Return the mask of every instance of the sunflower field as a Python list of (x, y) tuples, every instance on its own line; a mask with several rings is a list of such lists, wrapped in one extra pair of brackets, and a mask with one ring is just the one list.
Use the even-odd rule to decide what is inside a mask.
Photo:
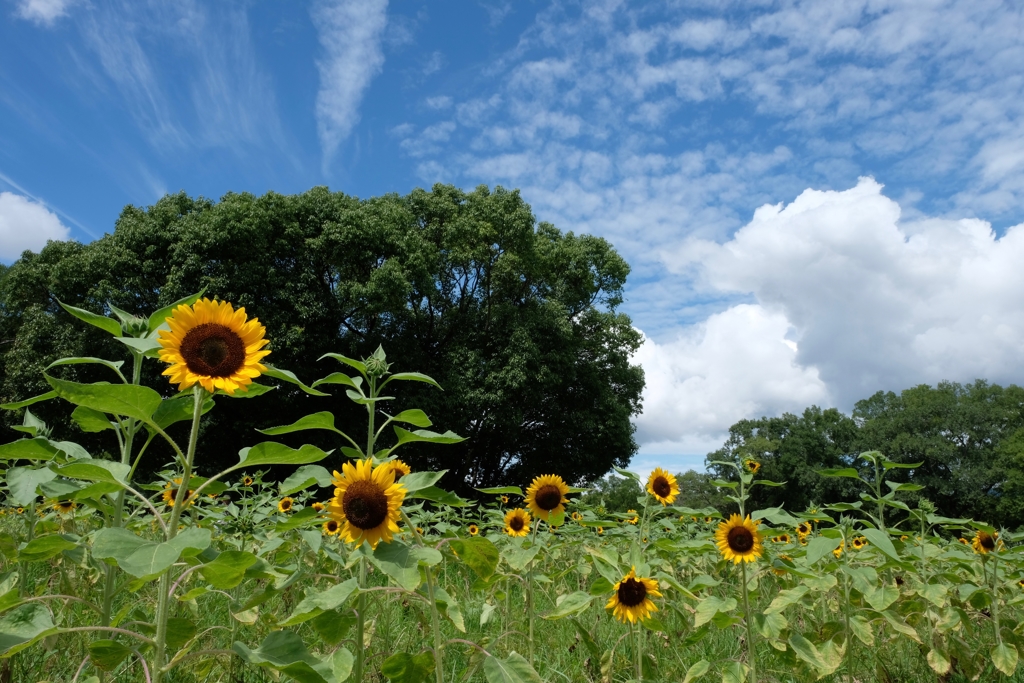
[[(131, 363), (94, 358), (61, 358), (46, 370), (51, 392), (2, 408), (23, 411), (22, 438), (0, 446), (6, 502), (0, 513), (0, 680), (33, 683), (298, 681), (302, 683), (486, 681), (492, 683), (663, 681), (985, 681), (1018, 679), (1018, 652), (1024, 645), (1024, 566), (1019, 535), (974, 520), (943, 518), (926, 500), (911, 508), (899, 498), (915, 485), (886, 481), (887, 472), (916, 465), (889, 462), (880, 452), (861, 453), (860, 466), (820, 472), (861, 482), (862, 500), (795, 511), (746, 509), (752, 487), (785, 485), (760, 478), (757, 460), (718, 464), (735, 469), (735, 478), (718, 481), (736, 508), (728, 512), (674, 506), (680, 490), (673, 475), (657, 468), (645, 481), (625, 470), (646, 492), (626, 514), (583, 503), (556, 470), (529, 483), (481, 490), (482, 502), (469, 502), (445, 490), (444, 472), (416, 472), (399, 458), (404, 443), (452, 444), (463, 440), (456, 433), (431, 431), (430, 417), (416, 408), (388, 411), (402, 382), (437, 383), (419, 372), (394, 372), (382, 349), (362, 360), (327, 353), (334, 371), (308, 384), (265, 361), (272, 348), (259, 321), (229, 304), (195, 295), (144, 318), (114, 308), (110, 318), (65, 305), (70, 313), (120, 340)], [(196, 474), (198, 433), (219, 400), (274, 400), (260, 378), (278, 379), (307, 394), (314, 411), (290, 425), (268, 425), (231, 467), (207, 478)], [(85, 432), (108, 432), (114, 457), (95, 457), (75, 442), (51, 440), (49, 427), (31, 413), (30, 405), (49, 399), (73, 404), (72, 420)], [(153, 442), (168, 443), (176, 457), (157, 481), (137, 482), (135, 472)], [(112, 381), (83, 384), (53, 377), (53, 367), (84, 363), (106, 366)], [(325, 430), (338, 440), (336, 450), (286, 446), (272, 437), (307, 430)], [(368, 430), (357, 438), (335, 428), (334, 411), (365, 410)], [(139, 384), (143, 362), (163, 363), (168, 384), (158, 390)], [(190, 425), (188, 443), (177, 443), (166, 432), (176, 422)], [(294, 467), (282, 482), (265, 480), (270, 465)]]

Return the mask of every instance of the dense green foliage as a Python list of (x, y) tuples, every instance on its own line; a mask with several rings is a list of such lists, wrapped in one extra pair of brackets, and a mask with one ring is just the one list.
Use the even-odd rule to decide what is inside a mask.
[[(816, 471), (824, 468), (865, 467), (856, 454), (875, 449), (897, 463), (923, 463), (919, 468), (895, 471), (890, 478), (893, 482), (910, 482), (924, 487), (920, 492), (908, 494), (908, 503), (919, 497), (933, 501), (942, 514), (953, 517), (969, 517), (998, 525), (1019, 526), (1024, 505), (1024, 388), (1013, 385), (1005, 388), (980, 380), (967, 385), (944, 381), (935, 387), (921, 385), (900, 392), (880, 392), (857, 403), (851, 417), (833, 409), (808, 408), (803, 414), (741, 421), (730, 427), (730, 437), (722, 449), (708, 455), (708, 461), (733, 461), (749, 457), (761, 461), (763, 476), (789, 485), (756, 489), (751, 493), (755, 506), (802, 510), (817, 502), (858, 500), (864, 489), (851, 479), (821, 477)], [(727, 478), (730, 469), (710, 464), (710, 471)]]
[[(296, 196), (228, 194), (219, 202), (170, 194), (149, 208), (125, 207), (112, 233), (93, 243), (51, 242), (39, 254), (25, 253), (0, 279), (0, 401), (11, 402), (49, 390), (40, 371), (56, 358), (74, 356), (126, 358), (125, 349), (98, 330), (84, 329), (58, 306), (58, 301), (105, 314), (107, 303), (144, 315), (195, 291), (234, 302), (266, 325), (273, 351), (267, 361), (308, 381), (329, 369), (315, 360), (329, 350), (363, 358), (381, 343), (409, 366), (437, 378), (445, 393), (402, 387), (402, 398), (422, 406), (432, 419), (469, 438), (454, 448), (409, 450), (408, 458), (416, 469), (448, 469), (455, 489), (526, 481), (557, 461), (561, 474), (579, 483), (591, 481), (614, 465), (625, 466), (636, 449), (630, 417), (638, 413), (644, 374), (628, 360), (641, 341), (627, 316), (616, 312), (629, 267), (604, 239), (562, 232), (536, 220), (517, 192), (481, 187), (470, 193), (438, 184), (431, 190), (361, 200), (320, 187)], [(234, 459), (240, 447), (254, 443), (254, 429), (289, 423), (310, 411), (311, 399), (287, 384), (274, 402), (236, 400), (215, 411), (200, 438), (201, 472), (215, 471)], [(73, 366), (53, 370), (56, 375), (82, 382), (108, 378), (101, 367)], [(73, 432), (65, 435), (98, 452), (110, 446), (96, 437)], [(52, 423), (66, 424), (58, 404), (46, 404), (38, 412)], [(167, 383), (151, 365), (142, 381), (167, 393)], [(340, 428), (348, 428), (351, 415), (337, 415)], [(16, 436), (5, 428), (1, 442)]]

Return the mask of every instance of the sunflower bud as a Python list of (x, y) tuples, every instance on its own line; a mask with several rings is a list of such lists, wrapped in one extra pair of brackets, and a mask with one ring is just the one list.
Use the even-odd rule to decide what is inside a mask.
[(149, 333), (149, 324), (147, 319), (134, 316), (128, 321), (122, 324), (122, 326), (126, 334), (131, 337), (140, 338), (147, 336)]
[(379, 378), (387, 374), (389, 365), (387, 364), (385, 360), (374, 356), (369, 357), (371, 358), (366, 359), (365, 364), (367, 372), (371, 377)]

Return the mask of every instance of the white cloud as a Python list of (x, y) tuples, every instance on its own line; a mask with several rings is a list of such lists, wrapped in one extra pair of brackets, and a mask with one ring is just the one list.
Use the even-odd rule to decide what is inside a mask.
[(386, 23), (387, 0), (337, 0), (319, 2), (312, 13), (325, 55), (318, 63), (321, 83), (316, 102), (316, 114), (319, 137), (323, 148), (325, 170), (341, 142), (345, 140), (359, 119), (359, 107), (363, 94), (373, 78), (382, 69), (384, 57), (381, 47), (381, 36)]
[(67, 15), (70, 7), (75, 4), (77, 0), (22, 0), (18, 6), (17, 13), (19, 17), (41, 25), (50, 26), (54, 24), (56, 20)]
[(57, 216), (43, 205), (32, 201), (24, 196), (9, 192), (0, 192), (0, 261), (9, 262), (15, 260), (26, 250), (38, 251), (50, 240), (68, 240), (70, 235), (69, 229), (63, 225)]
[(449, 108), (452, 104), (452, 98), (448, 96), (438, 96), (434, 97), (429, 97), (425, 99), (425, 103), (430, 109), (443, 110)]

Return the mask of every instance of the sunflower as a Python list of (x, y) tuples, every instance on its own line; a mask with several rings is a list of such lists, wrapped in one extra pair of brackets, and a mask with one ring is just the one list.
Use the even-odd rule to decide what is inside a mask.
[(780, 543), (784, 543), (785, 544), (790, 543), (791, 540), (790, 537), (787, 533), (782, 533), (778, 538)]
[(70, 500), (62, 500), (52, 504), (52, 509), (63, 515), (72, 513), (77, 507), (77, 503)]
[(19, 515), (24, 513), (24, 508), (22, 507), (17, 507), (16, 509), (16, 513), (19, 514)]
[(901, 535), (900, 537), (900, 541), (902, 542), (906, 542), (908, 540), (908, 536), (906, 535)]
[(509, 502), (509, 496), (505, 495), (501, 495), (500, 499), (503, 505), (504, 504), (508, 504)]
[(570, 490), (559, 475), (543, 475), (535, 478), (527, 490), (526, 497), (526, 502), (532, 514), (548, 522), (551, 514), (557, 515), (565, 511), (564, 505), (569, 500), (564, 496)]
[(675, 476), (667, 472), (660, 468), (656, 468), (650, 475), (647, 483), (646, 490), (650, 494), (664, 506), (671, 504), (679, 494), (679, 487), (677, 482)]
[[(167, 482), (161, 496), (167, 506), (173, 506), (178, 493), (179, 488), (182, 483), (182, 478), (177, 477), (171, 482)], [(187, 507), (194, 503), (193, 490), (188, 490), (183, 505)]]
[(809, 535), (812, 531), (812, 527), (809, 522), (803, 521), (798, 524), (795, 530), (798, 536), (805, 537)]
[(242, 485), (246, 487), (249, 487), (253, 485), (254, 481), (254, 479), (250, 476), (245, 476), (242, 481)]
[(629, 509), (626, 513), (633, 516), (626, 521), (630, 524), (636, 525), (639, 521), (639, 517), (635, 509)]
[(233, 395), (237, 390), (248, 391), (248, 385), (267, 369), (259, 362), (271, 352), (263, 347), (269, 342), (264, 338), (265, 328), (257, 319), (247, 320), (244, 308), (234, 309), (230, 303), (209, 300), (204, 298), (189, 306), (184, 304), (177, 307), (166, 320), (169, 330), (161, 330), (159, 334), (160, 359), (170, 365), (162, 374), (169, 376), (169, 381), (183, 391), (198, 383), (210, 393), (218, 389)]
[(755, 460), (750, 458), (743, 459), (743, 466), (748, 472), (752, 474), (756, 474), (759, 470), (761, 466), (759, 462)]
[(322, 526), (323, 534), (329, 536), (338, 535), (341, 529), (341, 525), (336, 519), (328, 519)]
[(710, 524), (714, 521), (712, 517), (710, 516), (705, 516), (704, 519), (704, 523), (706, 524)]
[(854, 550), (859, 550), (866, 546), (868, 543), (867, 539), (861, 536), (858, 536), (851, 541), (851, 545)]
[(394, 459), (388, 463), (395, 472), (395, 480), (410, 473), (411, 469), (409, 465), (398, 459)]
[(970, 543), (966, 538), (962, 537), (961, 537), (957, 539), (959, 543), (966, 545), (970, 545)]
[(294, 500), (293, 498), (286, 496), (280, 500), (277, 506), (278, 511), (283, 513), (287, 513), (292, 511)]
[(477, 536), (479, 532), (479, 527), (475, 524), (470, 524), (468, 527), (468, 532), (470, 536)]
[(634, 566), (629, 573), (613, 587), (614, 593), (606, 605), (606, 609), (612, 610), (613, 614), (618, 621), (633, 623), (647, 619), (658, 608), (649, 597), (661, 597), (658, 587), (658, 583), (655, 579), (637, 577)]
[(604, 531), (604, 530), (602, 526), (598, 526), (600, 527), (597, 527), (597, 534), (599, 535), (603, 535)]
[[(786, 570), (775, 567), (774, 566), (772, 570), (775, 575), (779, 576), (783, 576), (787, 574)], [(784, 554), (780, 554), (776, 559), (783, 561), (792, 561), (792, 558), (788, 555)]]
[(1017, 582), (1019, 587), (1024, 588), (1024, 579), (1022, 579)]
[(991, 534), (987, 532), (978, 530), (971, 544), (975, 551), (984, 555), (997, 549), (998, 539), (998, 531)]
[(771, 541), (774, 543), (778, 543), (779, 541), (779, 536), (773, 536), (772, 538), (771, 536)]
[(416, 527), (416, 530), (418, 534), (422, 536), (423, 535), (425, 534), (425, 530), (421, 527)]
[(400, 531), (397, 522), (407, 488), (394, 480), (396, 472), (390, 461), (373, 467), (371, 457), (353, 464), (346, 462), (342, 467), (344, 475), (334, 471), (335, 495), (327, 508), (332, 517), (344, 525), (340, 535), (347, 541), (360, 545), (366, 540), (374, 549), (381, 540), (390, 544), (394, 532)]
[(845, 548), (845, 541), (841, 541), (840, 545), (832, 551), (836, 559), (840, 558)]
[(523, 537), (528, 536), (531, 522), (531, 517), (529, 512), (522, 508), (517, 508), (506, 513), (504, 519), (505, 531), (509, 536), (518, 537)]
[(576, 511), (574, 511), (571, 515), (571, 519), (578, 522), (582, 520), (584, 516), (580, 513)]
[(749, 515), (744, 519), (734, 512), (728, 520), (720, 523), (715, 533), (715, 538), (720, 552), (726, 561), (731, 560), (736, 564), (742, 561), (747, 562), (752, 562), (763, 555), (763, 546), (757, 527), (760, 521), (752, 521)]
[(311, 507), (317, 512), (322, 512), (325, 508), (326, 507), (323, 503), (319, 502), (314, 502)]

